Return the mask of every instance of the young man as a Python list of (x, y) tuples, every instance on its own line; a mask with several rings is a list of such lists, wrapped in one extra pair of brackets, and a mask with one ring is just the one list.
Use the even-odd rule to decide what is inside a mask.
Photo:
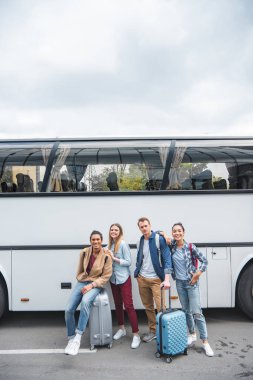
[[(102, 247), (102, 234), (98, 231), (93, 231), (90, 236), (90, 240), (91, 246), (82, 250), (80, 254), (79, 262), (77, 272), (77, 283), (70, 297), (65, 313), (65, 318), (67, 331), (68, 343), (65, 349), (65, 354), (70, 355), (77, 355), (79, 350), (82, 335), (84, 332), (89, 318), (91, 306), (95, 298), (100, 292), (102, 288), (109, 280), (112, 274), (112, 260), (108, 250)], [(75, 323), (75, 311), (81, 302), (80, 312), (77, 329)]]
[(172, 264), (170, 251), (163, 236), (159, 236), (159, 246), (157, 243), (156, 233), (151, 230), (151, 225), (149, 219), (145, 217), (143, 217), (138, 220), (138, 226), (143, 235), (140, 239), (137, 255), (136, 267), (134, 275), (137, 278), (140, 296), (145, 309), (148, 320), (149, 332), (143, 338), (143, 342), (149, 342), (156, 338), (156, 315), (154, 306), (154, 302), (158, 311), (161, 311), (161, 288), (168, 289), (170, 286), (169, 275), (172, 271)]

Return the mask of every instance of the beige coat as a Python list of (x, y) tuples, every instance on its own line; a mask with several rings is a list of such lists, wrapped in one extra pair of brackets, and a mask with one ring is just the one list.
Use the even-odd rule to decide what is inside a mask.
[(79, 262), (77, 270), (77, 275), (76, 277), (79, 282), (91, 281), (95, 283), (97, 287), (103, 287), (109, 280), (112, 274), (112, 260), (110, 254), (106, 253), (105, 249), (103, 247), (97, 256), (89, 275), (87, 274), (86, 270), (92, 251), (92, 247), (84, 248), (80, 253)]

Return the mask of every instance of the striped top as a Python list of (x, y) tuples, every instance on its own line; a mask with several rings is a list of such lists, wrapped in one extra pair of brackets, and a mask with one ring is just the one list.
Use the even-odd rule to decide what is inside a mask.
[(175, 278), (179, 280), (188, 280), (187, 270), (186, 261), (184, 255), (183, 249), (176, 248), (174, 253), (172, 256), (172, 260), (175, 273)]

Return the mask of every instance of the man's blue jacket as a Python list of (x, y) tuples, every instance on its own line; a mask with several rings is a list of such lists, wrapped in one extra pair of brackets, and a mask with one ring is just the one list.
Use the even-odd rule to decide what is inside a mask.
[[(160, 248), (161, 256), (161, 260), (159, 260), (159, 251), (156, 245), (156, 241), (155, 236), (156, 234), (153, 230), (149, 239), (149, 246), (152, 264), (157, 275), (163, 282), (166, 274), (172, 273), (172, 266), (171, 253), (169, 248), (163, 236), (159, 235)], [(140, 239), (140, 243), (138, 249), (137, 255), (136, 268), (134, 272), (134, 277), (138, 277), (143, 261), (143, 253), (144, 235)]]

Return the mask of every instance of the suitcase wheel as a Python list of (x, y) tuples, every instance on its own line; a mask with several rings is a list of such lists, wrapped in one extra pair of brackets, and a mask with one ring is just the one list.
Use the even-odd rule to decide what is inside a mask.
[(158, 352), (156, 352), (155, 355), (156, 358), (160, 358), (161, 356), (162, 355)]
[(172, 362), (172, 358), (170, 357), (168, 357), (165, 359), (166, 363), (171, 363)]
[(91, 345), (90, 348), (91, 351), (95, 349), (95, 346), (93, 345)]
[(111, 343), (107, 345), (107, 348), (110, 349), (112, 348), (112, 341)]

